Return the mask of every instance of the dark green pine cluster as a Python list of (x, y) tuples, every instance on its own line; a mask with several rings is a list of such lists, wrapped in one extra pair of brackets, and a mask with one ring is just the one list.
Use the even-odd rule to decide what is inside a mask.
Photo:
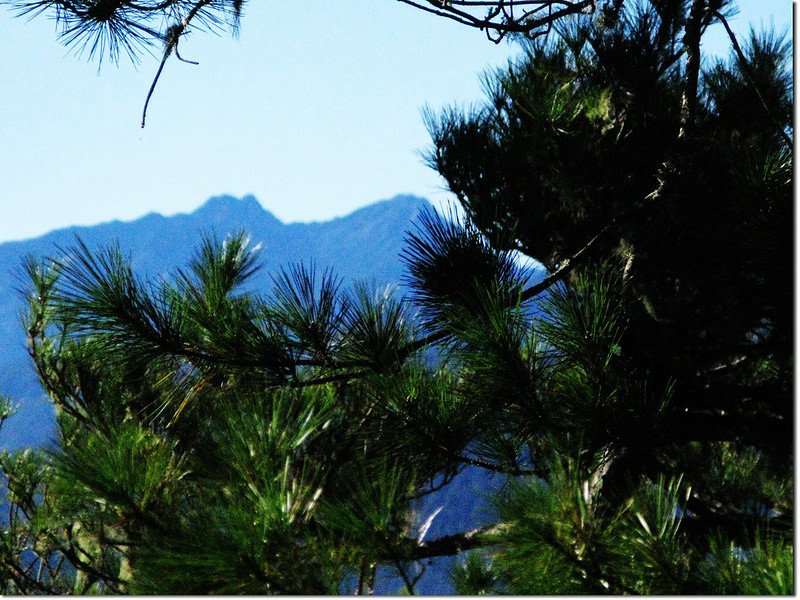
[[(704, 62), (695, 88), (683, 36), (692, 17), (685, 1), (610, 2), (604, 11), (562, 22), (547, 42), (528, 42), (523, 58), (488, 78), (488, 103), (467, 115), (453, 109), (429, 120), (435, 145), (428, 156), (464, 208), (464, 218), (425, 215), (407, 238), (405, 294), (344, 283), (311, 264), (275, 274), (272, 289), (257, 295), (244, 285), (257, 267), (256, 253), (244, 234), (204, 242), (188, 268), (158, 280), (143, 281), (118, 249), (93, 250), (79, 243), (56, 260), (27, 261), (27, 328), (31, 357), (58, 416), (58, 448), (2, 453), (0, 463), (7, 483), (0, 553), (3, 593), (372, 593), (382, 572), (392, 572), (401, 592), (415, 593), (431, 559), (458, 555), (451, 580), (457, 593), (570, 594), (793, 594), (792, 287), (791, 90), (788, 46), (776, 36), (755, 34), (728, 62)], [(435, 538), (420, 507), (427, 495), (452, 491), (464, 469), (480, 469), (500, 479), (482, 526)], [(550, 272), (543, 281), (530, 281), (518, 253), (542, 260)], [(719, 3), (695, 15), (700, 32), (725, 15)]]
[(3, 0), (0, 4), (7, 4), (20, 15), (33, 17), (45, 14), (54, 19), (58, 26), (60, 40), (78, 54), (85, 54), (91, 59), (118, 61), (123, 55), (135, 62), (155, 44), (168, 55), (177, 50), (179, 38), (191, 28), (202, 31), (219, 31), (227, 27), (237, 31), (245, 0)]

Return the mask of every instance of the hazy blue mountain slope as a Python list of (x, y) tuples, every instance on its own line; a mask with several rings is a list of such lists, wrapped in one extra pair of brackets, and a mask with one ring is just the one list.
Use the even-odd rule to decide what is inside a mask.
[(262, 267), (250, 283), (250, 287), (266, 291), (271, 288), (270, 274), (293, 263), (314, 261), (319, 269), (332, 268), (348, 287), (355, 280), (373, 281), (380, 285), (400, 282), (403, 267), (398, 257), (405, 233), (420, 210), (430, 205), (423, 198), (401, 196), (371, 205), (344, 217), (325, 222), (305, 224), (284, 224), (267, 211), (251, 196), (237, 199), (227, 195), (211, 198), (193, 213), (166, 217), (152, 213), (132, 222), (112, 222), (89, 227), (75, 227), (54, 231), (36, 239), (0, 244), (0, 394), (10, 396), (21, 405), (20, 412), (4, 426), (0, 446), (17, 447), (47, 443), (53, 430), (52, 410), (39, 388), (25, 348), (25, 337), (20, 318), (25, 302), (17, 290), (23, 285), (18, 273), (25, 255), (40, 257), (58, 257), (74, 244), (77, 235), (92, 249), (117, 242), (125, 254), (130, 256), (135, 270), (143, 276), (153, 278), (169, 273), (184, 265), (194, 252), (204, 234), (223, 238), (229, 233), (244, 229), (254, 242), (262, 245), (260, 256)]

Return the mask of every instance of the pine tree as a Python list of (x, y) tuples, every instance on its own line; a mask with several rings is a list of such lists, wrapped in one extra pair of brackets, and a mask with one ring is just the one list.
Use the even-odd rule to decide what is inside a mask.
[[(430, 559), (461, 554), (452, 578), (457, 593), (696, 593), (793, 594), (792, 369), (791, 92), (787, 45), (774, 35), (755, 35), (727, 61), (705, 65), (694, 82), (700, 35), (712, 21), (725, 19), (723, 5), (662, 0), (605, 4), (596, 14), (561, 21), (551, 38), (524, 42), (524, 57), (489, 78), (490, 97), (480, 111), (429, 116), (434, 145), (429, 157), (464, 209), (465, 217), (426, 214), (406, 241), (406, 295), (360, 285), (347, 288), (334, 274), (301, 264), (276, 275), (262, 297), (241, 287), (257, 267), (257, 256), (244, 234), (203, 242), (191, 264), (168, 279), (143, 281), (119, 248), (91, 249), (78, 242), (60, 260), (27, 261), (29, 307), (25, 322), (31, 357), (57, 412), (59, 444), (49, 451), (5, 452), (0, 459), (7, 486), (0, 558), (5, 593), (369, 593), (386, 569), (412, 594)], [(419, 499), (449, 485), (464, 468), (484, 469), (508, 479), (492, 498), (494, 519), (477, 529), (431, 539)], [(519, 252), (543, 261), (550, 273), (538, 282), (515, 259)]]
[[(689, 25), (683, 2), (652, 2), (590, 22), (572, 24), (555, 43), (531, 43), (524, 58), (493, 78), (490, 100), (483, 110), (467, 116), (456, 111), (428, 117), (435, 143), (428, 161), (442, 174), (473, 222), (495, 245), (537, 257), (563, 278), (614, 257), (622, 263), (622, 286), (630, 303), (627, 328), (617, 343), (655, 389), (671, 389), (676, 403), (658, 439), (652, 432), (625, 424), (614, 430), (634, 463), (622, 470), (661, 470), (665, 459), (658, 454), (675, 443), (727, 442), (759, 449), (781, 464), (791, 456), (793, 340), (791, 142), (791, 75), (788, 69), (789, 45), (773, 34), (752, 34), (744, 52), (708, 66), (702, 74), (692, 118), (683, 111), (688, 66), (681, 62), (680, 37)], [(708, 18), (724, 16), (709, 9)]]

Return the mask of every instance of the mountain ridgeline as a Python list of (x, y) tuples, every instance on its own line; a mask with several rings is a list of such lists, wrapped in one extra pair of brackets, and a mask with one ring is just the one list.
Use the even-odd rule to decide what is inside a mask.
[(370, 205), (344, 217), (324, 222), (284, 224), (261, 206), (252, 195), (239, 199), (229, 196), (214, 196), (194, 212), (167, 217), (153, 213), (131, 222), (116, 221), (88, 227), (73, 227), (57, 230), (35, 239), (0, 244), (0, 395), (10, 396), (20, 409), (3, 427), (0, 447), (18, 448), (50, 443), (53, 435), (53, 410), (38, 385), (31, 361), (28, 356), (21, 316), (26, 302), (20, 290), (26, 285), (21, 273), (24, 256), (57, 257), (66, 254), (79, 238), (92, 250), (116, 243), (130, 260), (136, 273), (149, 281), (170, 274), (192, 257), (204, 235), (220, 238), (244, 229), (253, 242), (261, 245), (259, 256), (260, 269), (249, 282), (248, 288), (266, 292), (272, 287), (270, 275), (292, 264), (313, 262), (319, 270), (330, 269), (348, 286), (357, 281), (374, 282), (377, 286), (401, 282), (403, 266), (399, 257), (405, 234), (420, 211), (430, 206), (426, 199), (404, 195)]

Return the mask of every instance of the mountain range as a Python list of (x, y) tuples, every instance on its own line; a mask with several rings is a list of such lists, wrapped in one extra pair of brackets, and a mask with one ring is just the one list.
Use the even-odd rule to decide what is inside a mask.
[(51, 440), (54, 427), (52, 409), (38, 385), (31, 361), (27, 354), (21, 317), (25, 306), (22, 264), (25, 256), (41, 258), (62, 256), (80, 239), (92, 250), (116, 243), (130, 259), (134, 270), (143, 277), (151, 279), (166, 275), (187, 263), (205, 235), (221, 238), (243, 229), (260, 246), (260, 269), (249, 282), (250, 287), (267, 291), (271, 286), (270, 274), (292, 264), (314, 262), (319, 269), (330, 268), (347, 284), (360, 279), (381, 285), (401, 282), (402, 264), (399, 257), (405, 234), (420, 211), (431, 206), (426, 199), (403, 194), (363, 208), (343, 217), (323, 222), (284, 224), (261, 206), (255, 197), (216, 196), (208, 200), (194, 212), (167, 217), (152, 213), (130, 222), (115, 221), (93, 226), (58, 229), (35, 239), (0, 243), (0, 394), (9, 397), (20, 406), (18, 412), (4, 424), (0, 437), (0, 447), (16, 448), (46, 444)]

